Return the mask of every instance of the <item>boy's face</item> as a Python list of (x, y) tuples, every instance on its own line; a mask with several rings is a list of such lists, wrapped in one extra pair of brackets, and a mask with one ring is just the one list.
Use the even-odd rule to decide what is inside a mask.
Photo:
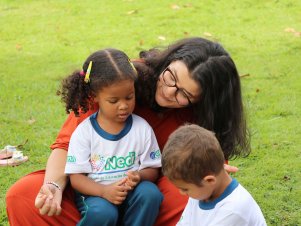
[(214, 185), (213, 187), (212, 184), (207, 182), (203, 183), (200, 184), (203, 186), (199, 186), (191, 183), (186, 182), (182, 180), (173, 180), (172, 182), (179, 190), (182, 195), (187, 195), (192, 198), (195, 199), (204, 201), (208, 201), (211, 197), (213, 193), (214, 189)]

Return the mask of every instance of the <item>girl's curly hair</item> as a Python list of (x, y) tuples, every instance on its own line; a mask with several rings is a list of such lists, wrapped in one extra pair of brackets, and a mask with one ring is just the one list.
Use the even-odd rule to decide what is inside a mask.
[[(62, 81), (61, 85), (61, 89), (57, 91), (57, 94), (61, 96), (62, 103), (65, 103), (65, 109), (67, 113), (73, 112), (77, 116), (81, 113), (85, 113), (94, 106), (93, 99), (98, 92), (104, 87), (111, 85), (116, 82), (129, 79), (135, 81), (137, 77), (137, 72), (130, 62), (128, 56), (123, 52), (116, 49), (109, 48), (107, 49), (99, 50), (90, 55), (83, 64), (83, 71), (76, 70)], [(90, 81), (85, 83), (84, 78), (90, 61), (92, 61), (92, 67), (90, 73)]]

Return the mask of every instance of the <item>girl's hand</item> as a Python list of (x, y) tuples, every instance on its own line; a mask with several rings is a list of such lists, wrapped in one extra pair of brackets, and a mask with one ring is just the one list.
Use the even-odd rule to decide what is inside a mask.
[(60, 215), (62, 210), (61, 206), (62, 196), (62, 191), (53, 185), (51, 184), (43, 184), (35, 200), (35, 207), (38, 208), (41, 215), (46, 215), (51, 216), (56, 215)]
[(130, 187), (125, 184), (125, 183), (127, 179), (125, 178), (121, 180), (109, 185), (104, 186), (104, 190), (102, 198), (104, 198), (110, 202), (116, 205), (120, 205), (126, 199), (128, 192), (130, 189)]
[(224, 164), (224, 169), (229, 173), (236, 173), (239, 169), (237, 167), (226, 164)]
[(138, 171), (129, 171), (126, 173), (128, 177), (127, 176), (126, 185), (130, 187), (132, 191), (139, 183), (140, 183), (141, 179), (140, 175)]

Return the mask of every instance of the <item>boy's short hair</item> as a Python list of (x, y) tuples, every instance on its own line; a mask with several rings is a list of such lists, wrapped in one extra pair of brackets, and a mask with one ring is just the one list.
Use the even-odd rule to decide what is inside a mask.
[(200, 186), (203, 178), (208, 175), (216, 175), (220, 173), (224, 166), (224, 155), (221, 149), (220, 145), (213, 132), (205, 129), (197, 125), (191, 124), (187, 124), (180, 127), (171, 134), (163, 150), (162, 157), (162, 168), (163, 174), (171, 180), (180, 180)]

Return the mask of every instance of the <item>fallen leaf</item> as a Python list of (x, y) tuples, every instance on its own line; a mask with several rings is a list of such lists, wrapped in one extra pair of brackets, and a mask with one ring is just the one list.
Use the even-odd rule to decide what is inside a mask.
[(172, 7), (171, 8), (174, 10), (179, 10), (180, 8), (181, 7), (175, 4), (174, 4), (170, 6)]
[(16, 50), (20, 51), (21, 49), (22, 51), (22, 46), (20, 44), (16, 44)]
[(183, 5), (184, 7), (188, 8), (192, 7), (192, 4), (191, 3), (187, 3)]
[(138, 13), (138, 10), (130, 10), (132, 11), (128, 11), (127, 14), (130, 15)]
[(261, 90), (257, 88), (256, 90), (256, 94), (257, 93)]
[(163, 36), (158, 36), (158, 39), (164, 41), (167, 39)]
[(294, 28), (288, 28), (290, 27), (287, 28), (283, 31), (290, 33), (291, 33), (296, 37), (301, 37), (301, 32), (296, 31)]
[(250, 74), (248, 73), (246, 74), (240, 75), (241, 78), (244, 77), (250, 76)]
[(139, 43), (140, 47), (141, 46), (144, 44), (144, 40), (140, 40)]
[(29, 123), (27, 124), (31, 124), (30, 125), (35, 123), (37, 121), (33, 118), (30, 118), (27, 122)]
[(283, 31), (287, 32), (292, 33), (296, 32), (294, 28), (288, 28), (290, 27), (287, 28)]
[(204, 35), (208, 37), (212, 37), (212, 34), (208, 32), (204, 32)]

